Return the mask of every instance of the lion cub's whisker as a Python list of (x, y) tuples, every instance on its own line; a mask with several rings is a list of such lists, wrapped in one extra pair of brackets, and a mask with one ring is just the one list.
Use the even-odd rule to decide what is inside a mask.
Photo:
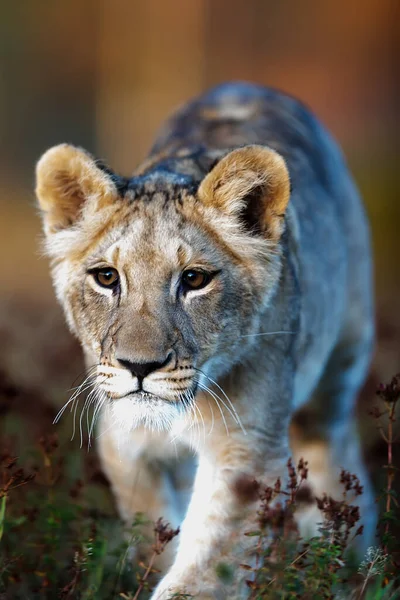
[(85, 401), (82, 408), (79, 421), (80, 437), (80, 448), (82, 448), (83, 444), (83, 428), (82, 424), (83, 416), (86, 410), (87, 423), (87, 427), (89, 427), (88, 418), (89, 412), (89, 406), (91, 405), (93, 397), (94, 396), (96, 395), (97, 389), (95, 386), (89, 393), (85, 399)]
[[(80, 419), (80, 446), (82, 449), (83, 443), (83, 429), (82, 422), (83, 416), (86, 409), (86, 418), (88, 437), (88, 448), (90, 444), (90, 438), (89, 431), (90, 433), (89, 420), (89, 412), (91, 405), (97, 402), (102, 391), (99, 387), (94, 387), (94, 389), (90, 391), (86, 398), (81, 412)], [(95, 382), (98, 383), (98, 381)]]
[(214, 385), (219, 389), (226, 399), (229, 405), (228, 407), (219, 395), (218, 396), (219, 399), (231, 414), (236, 423), (240, 426), (240, 427), (245, 435), (246, 431), (236, 410), (232, 402), (223, 389), (219, 384), (200, 369), (196, 368), (194, 369), (201, 373), (205, 377)]
[(250, 334), (246, 334), (239, 336), (240, 338), (253, 337), (268, 336), (272, 335), (285, 334), (293, 335), (297, 332), (289, 331), (276, 331), (274, 332), (263, 332)]
[[(77, 393), (76, 391), (74, 401), (71, 407), (71, 413), (73, 409), (74, 416), (73, 414), (73, 430), (71, 438), (71, 442), (74, 439), (76, 430), (76, 421), (77, 411), (79, 403), (79, 398), (80, 394), (86, 391), (91, 387), (96, 385), (96, 380), (94, 380), (84, 388)], [(83, 407), (81, 414), (81, 418), (82, 417), (82, 413), (84, 409)], [(85, 398), (85, 402), (86, 404), (86, 400)]]
[(198, 382), (198, 384), (199, 388), (208, 393), (209, 393), (214, 400), (219, 410), (228, 436), (230, 435), (229, 430), (224, 413), (223, 412), (219, 403), (219, 400), (222, 401), (220, 397), (214, 394), (214, 393), (209, 387), (204, 384), (200, 382)]
[[(76, 420), (79, 403), (79, 397), (84, 393), (93, 388), (86, 397), (81, 412), (79, 419), (80, 441), (80, 447), (83, 447), (83, 417), (86, 411), (87, 428), (89, 437), (88, 444), (88, 448), (90, 445), (90, 439), (93, 426), (89, 426), (89, 412), (90, 406), (96, 402), (102, 392), (98, 386), (96, 385), (104, 383), (105, 379), (103, 377), (103, 381), (99, 381), (99, 377), (95, 373), (96, 367), (92, 367), (89, 371), (83, 382), (78, 386), (70, 389), (74, 391), (72, 395), (59, 411), (53, 421), (53, 424), (58, 423), (68, 406), (70, 406), (73, 413), (73, 426), (72, 430), (71, 441), (74, 439), (76, 430)], [(95, 413), (97, 414), (99, 406), (96, 406)]]
[(88, 381), (91, 376), (93, 376), (94, 372), (98, 369), (96, 365), (89, 368), (90, 369), (85, 369), (81, 374), (76, 377), (73, 383), (75, 383), (79, 377), (84, 376), (82, 375), (86, 374), (86, 376), (83, 382), (77, 386), (69, 388), (70, 389), (66, 390), (71, 392), (76, 390), (80, 388), (87, 381)]
[(93, 402), (98, 402), (94, 410), (92, 415), (92, 419), (90, 429), (88, 425), (88, 451), (91, 446), (91, 442), (93, 430), (101, 410), (104, 404), (107, 399), (105, 392), (99, 388), (97, 390), (97, 397), (93, 399)]
[[(194, 409), (196, 412), (200, 417), (202, 425), (203, 430), (203, 434), (204, 440), (205, 442), (206, 435), (206, 431), (204, 419), (199, 406), (194, 401), (193, 405)], [(199, 439), (200, 437), (200, 424), (198, 421), (198, 429)]]
[(59, 411), (53, 421), (53, 424), (56, 424), (60, 419), (67, 407), (72, 403), (71, 409), (71, 413), (74, 407), (74, 403), (78, 396), (85, 391), (95, 384), (95, 380), (89, 383), (85, 383), (89, 377), (77, 388), (76, 388), (75, 392)]

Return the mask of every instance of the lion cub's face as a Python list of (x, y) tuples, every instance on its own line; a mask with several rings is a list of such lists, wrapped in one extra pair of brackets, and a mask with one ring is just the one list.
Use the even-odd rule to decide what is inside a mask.
[(288, 176), (283, 160), (271, 150), (253, 146), (234, 151), (225, 156), (203, 180), (195, 194), (178, 185), (174, 179), (156, 174), (137, 178), (118, 186), (117, 179), (99, 167), (87, 153), (63, 144), (48, 151), (39, 162), (37, 172), (37, 195), (43, 212), (48, 252), (52, 259), (54, 284), (71, 329), (79, 338), (87, 355), (97, 366), (97, 382), (103, 396), (121, 407), (130, 427), (140, 422), (158, 426), (161, 414), (165, 424), (171, 423), (175, 412), (192, 404), (197, 388), (207, 386), (207, 377), (215, 378), (242, 357), (248, 344), (277, 276), (277, 247), (282, 227), (282, 218), (289, 196)]

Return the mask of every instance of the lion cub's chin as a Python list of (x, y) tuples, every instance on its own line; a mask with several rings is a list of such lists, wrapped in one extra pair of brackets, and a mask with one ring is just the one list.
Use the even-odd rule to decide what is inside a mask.
[(115, 426), (119, 427), (124, 431), (128, 432), (140, 427), (144, 427), (152, 431), (170, 431), (182, 418), (186, 411), (184, 406), (180, 401), (172, 402), (147, 392), (141, 391), (129, 394), (119, 399), (111, 400), (108, 404), (107, 409)]

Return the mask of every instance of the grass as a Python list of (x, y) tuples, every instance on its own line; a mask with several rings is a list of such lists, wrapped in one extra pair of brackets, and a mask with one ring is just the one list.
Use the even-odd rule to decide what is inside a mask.
[[(138, 514), (127, 537), (113, 509), (108, 489), (94, 458), (89, 459), (85, 450), (61, 443), (55, 434), (42, 435), (18, 458), (15, 452), (18, 427), (9, 426), (14, 435), (4, 440), (0, 458), (0, 598), (27, 599), (107, 599), (144, 600), (151, 590), (154, 560), (177, 533), (161, 520), (154, 524), (154, 538), (151, 557), (133, 567), (130, 551), (143, 540), (144, 517)], [(378, 403), (370, 411), (385, 444), (387, 459), (380, 471), (384, 484), (378, 498), (381, 508), (379, 526), (380, 544), (369, 549), (362, 563), (355, 562), (345, 551), (349, 540), (361, 533), (358, 523), (360, 515), (355, 500), (349, 501), (349, 494), (356, 497), (363, 492), (355, 475), (342, 470), (343, 498), (334, 500), (326, 496), (317, 500), (324, 517), (318, 536), (305, 541), (300, 538), (294, 520), (294, 512), (308, 475), (307, 464), (303, 460), (297, 465), (288, 462), (288, 484), (284, 489), (278, 480), (273, 488), (251, 483), (259, 499), (257, 517), (258, 529), (245, 534), (254, 538), (255, 563), (240, 566), (247, 581), (250, 600), (268, 599), (275, 600), (348, 598), (355, 600), (393, 600), (400, 598), (398, 574), (400, 563), (400, 548), (397, 540), (399, 524), (398, 503), (395, 487), (397, 470), (394, 463), (395, 423), (400, 396), (400, 374), (387, 385), (380, 385), (377, 392)], [(31, 403), (35, 398), (33, 392), (13, 387), (3, 374), (1, 395), (7, 399), (11, 394)], [(219, 563), (216, 567), (219, 578), (229, 585), (233, 572), (232, 565)]]

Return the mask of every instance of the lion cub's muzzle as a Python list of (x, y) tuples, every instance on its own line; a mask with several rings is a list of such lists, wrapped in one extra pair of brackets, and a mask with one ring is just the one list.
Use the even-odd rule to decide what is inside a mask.
[(197, 386), (196, 369), (185, 361), (185, 364), (178, 364), (178, 361), (173, 360), (173, 355), (171, 351), (164, 361), (136, 362), (121, 358), (115, 359), (119, 366), (100, 364), (97, 368), (97, 382), (100, 388), (112, 399), (116, 400), (130, 395), (138, 399), (153, 396), (162, 400), (177, 402), (194, 393)]

